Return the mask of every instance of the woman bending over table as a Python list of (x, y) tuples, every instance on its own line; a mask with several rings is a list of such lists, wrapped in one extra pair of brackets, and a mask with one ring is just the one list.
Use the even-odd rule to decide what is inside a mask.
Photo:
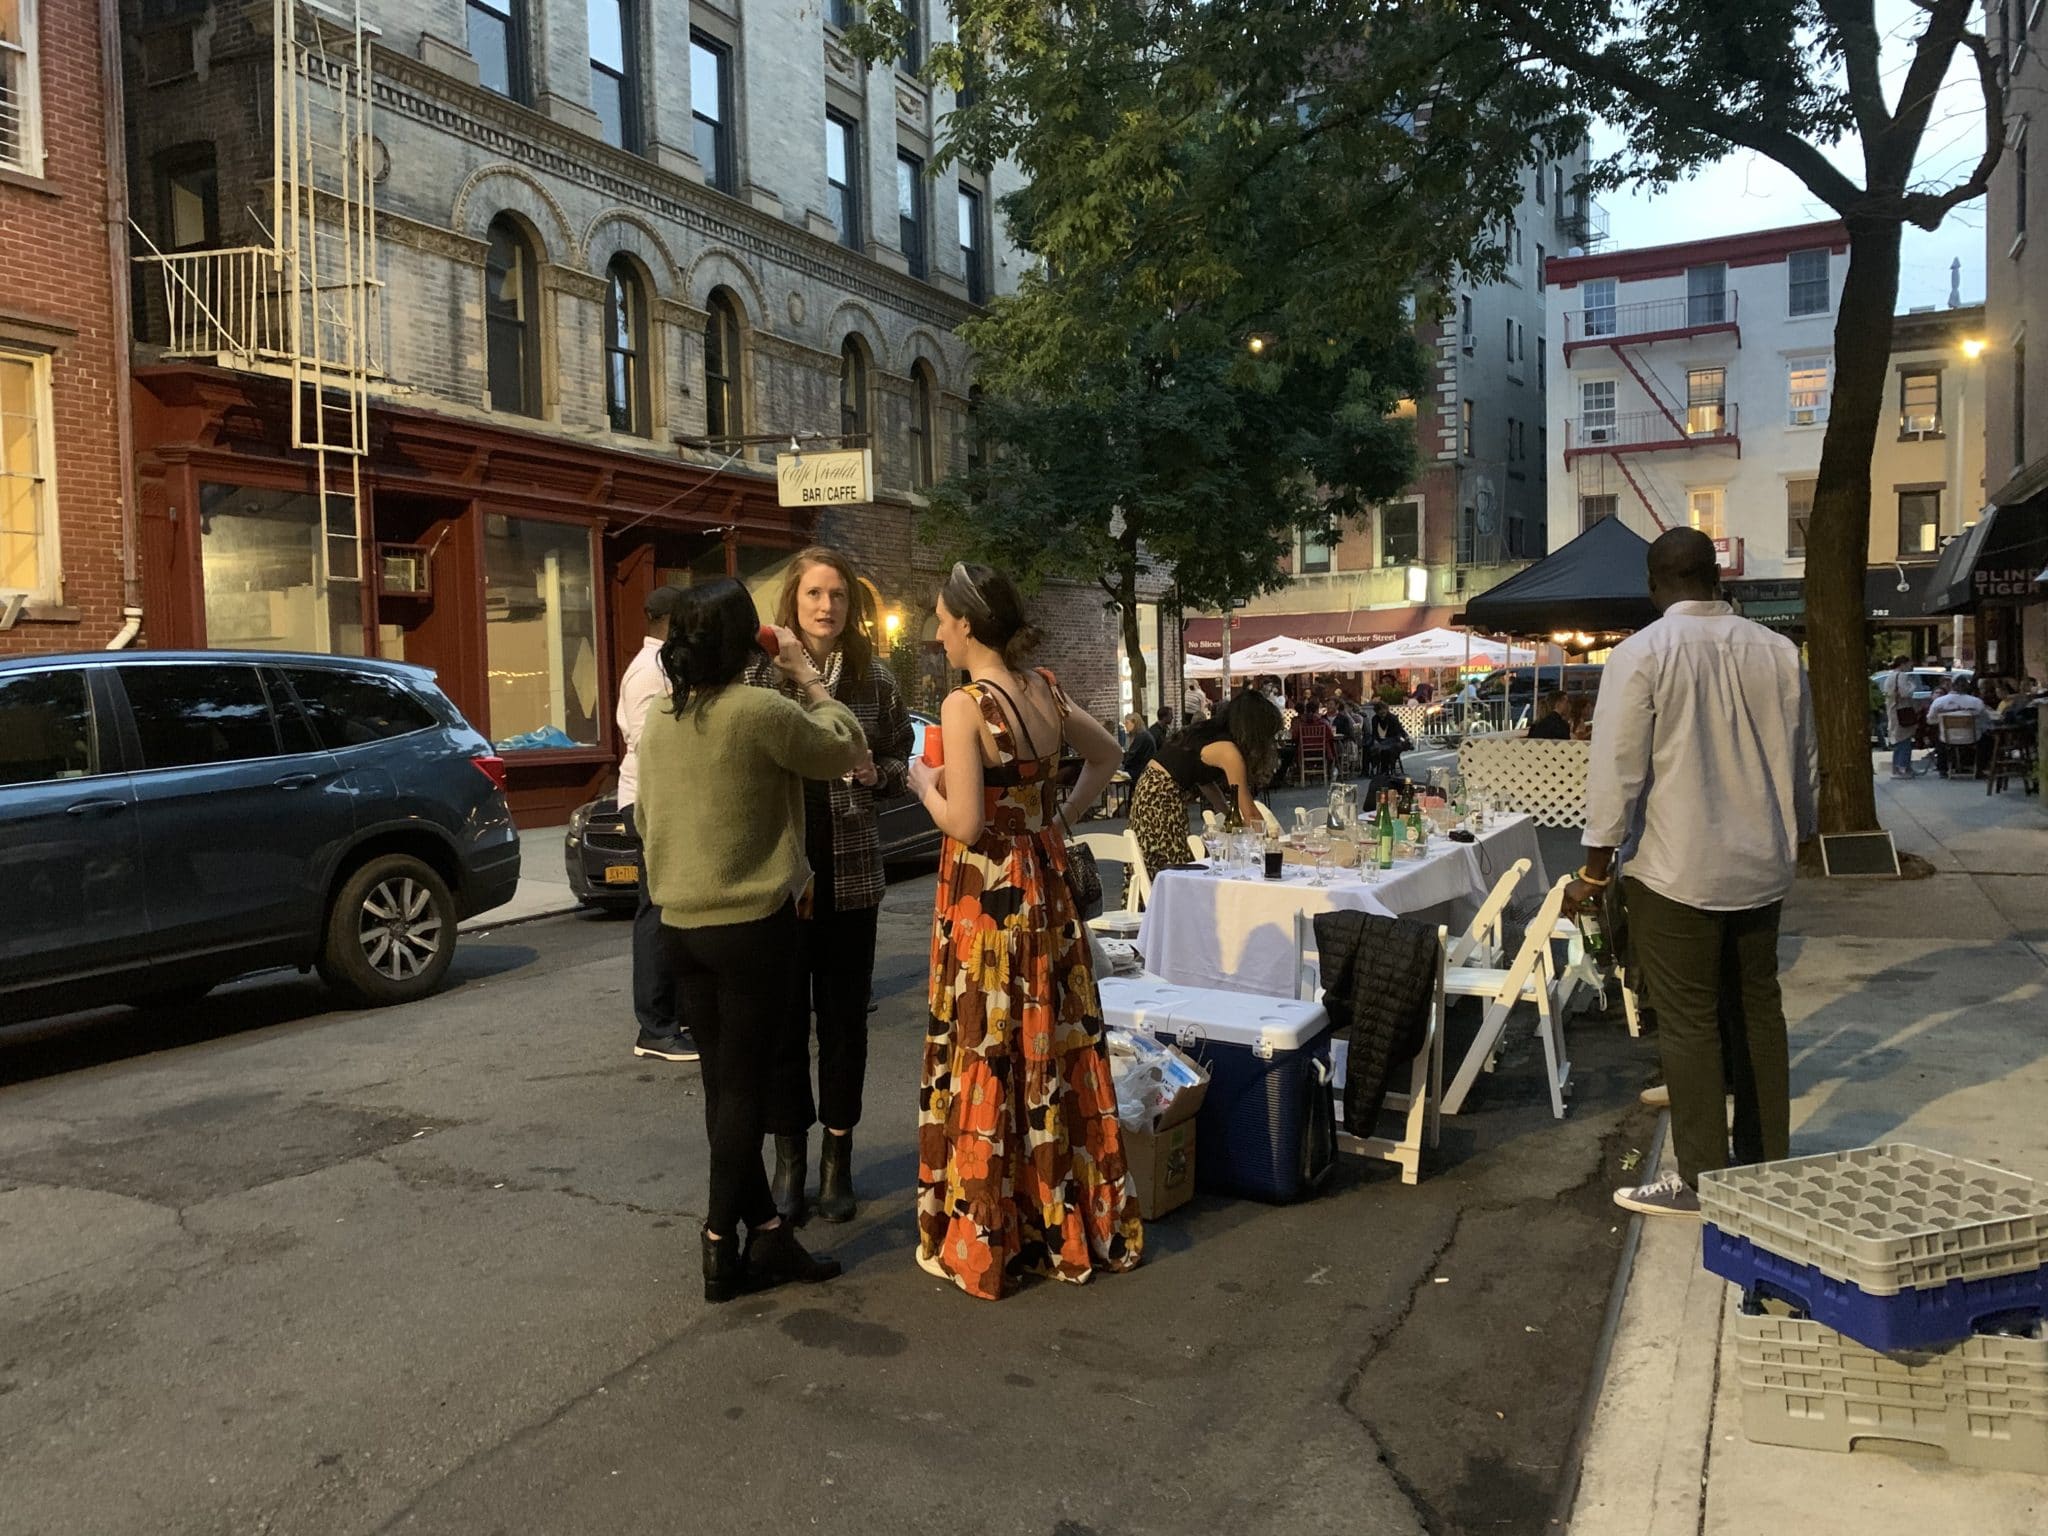
[(1127, 1172), (1086, 933), (1065, 879), (1068, 858), (1058, 774), (1062, 743), (1079, 753), (1085, 764), (1066, 805), (1085, 808), (1100, 795), (1121, 760), (1114, 738), (1099, 722), (1070, 706), (1050, 671), (1024, 669), (1036, 638), (1011, 579), (982, 565), (956, 564), (937, 601), (937, 633), (950, 666), (971, 676), (941, 707), (943, 767), (912, 763), (911, 783), (944, 835), (933, 926), (930, 1008), (919, 1097), (916, 1262), (975, 1297), (999, 1300), (1008, 1284), (1030, 1273), (1083, 1283), (1099, 1268), (1126, 1271), (1141, 1259), (1142, 1228)]
[(1137, 839), (1148, 878), (1155, 878), (1164, 869), (1193, 863), (1188, 846), (1188, 806), (1198, 802), (1222, 815), (1232, 804), (1247, 829), (1261, 825), (1255, 801), (1258, 788), (1270, 781), (1277, 768), (1282, 711), (1265, 696), (1249, 688), (1233, 696), (1211, 719), (1184, 730), (1161, 747), (1133, 788), (1129, 824)]

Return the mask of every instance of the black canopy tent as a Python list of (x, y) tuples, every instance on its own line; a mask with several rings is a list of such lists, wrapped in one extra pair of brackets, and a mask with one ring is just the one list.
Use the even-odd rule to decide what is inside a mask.
[(1647, 564), (1648, 543), (1616, 517), (1609, 515), (1550, 555), (1468, 601), (1457, 623), (1487, 633), (1548, 638), (1558, 632), (1614, 633), (1644, 628), (1659, 616), (1648, 595)]

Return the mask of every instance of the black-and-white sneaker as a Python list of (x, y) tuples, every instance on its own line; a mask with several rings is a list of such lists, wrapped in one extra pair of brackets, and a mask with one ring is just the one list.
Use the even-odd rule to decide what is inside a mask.
[(689, 1030), (684, 1026), (668, 1032), (653, 1032), (642, 1030), (639, 1034), (632, 1052), (637, 1057), (646, 1057), (681, 1063), (694, 1062), (700, 1060), (700, 1052)]
[(1614, 1202), (1621, 1208), (1646, 1215), (1700, 1217), (1700, 1199), (1676, 1171), (1669, 1171), (1650, 1183), (1616, 1190), (1613, 1196)]

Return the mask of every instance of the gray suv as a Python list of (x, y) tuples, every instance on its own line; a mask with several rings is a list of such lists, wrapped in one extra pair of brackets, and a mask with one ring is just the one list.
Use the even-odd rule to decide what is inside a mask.
[(518, 883), (520, 848), (503, 792), (503, 762), (419, 668), (361, 658), (211, 651), (103, 653), (0, 659), (0, 1023), (118, 1002), (191, 1001), (227, 978), (272, 965), (313, 968), (351, 1004), (407, 1002), (436, 988), (452, 960), (458, 920), (507, 902)]

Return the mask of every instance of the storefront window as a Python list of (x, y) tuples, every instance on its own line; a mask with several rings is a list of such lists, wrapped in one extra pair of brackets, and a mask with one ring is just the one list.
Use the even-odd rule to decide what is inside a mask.
[(600, 689), (590, 534), (580, 526), (488, 515), (485, 521), (487, 640), (491, 732), (500, 751), (595, 747), (600, 741)]
[(361, 583), (321, 581), (317, 544), (318, 500), (313, 494), (211, 484), (200, 486), (201, 547), (207, 644), (216, 649), (272, 650), (357, 655), (364, 651)]

